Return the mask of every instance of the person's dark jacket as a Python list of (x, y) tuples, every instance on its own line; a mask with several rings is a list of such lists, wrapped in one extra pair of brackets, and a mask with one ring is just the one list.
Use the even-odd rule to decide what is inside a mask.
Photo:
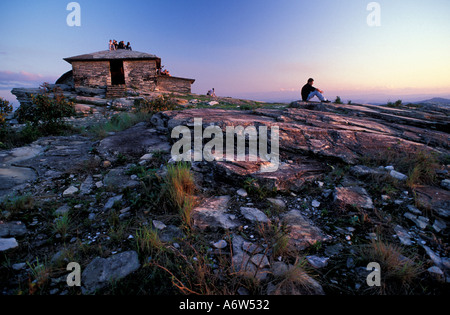
[(303, 102), (304, 101), (307, 101), (308, 97), (310, 93), (316, 91), (316, 87), (315, 89), (312, 85), (308, 84), (305, 84), (307, 85), (303, 86), (301, 93)]

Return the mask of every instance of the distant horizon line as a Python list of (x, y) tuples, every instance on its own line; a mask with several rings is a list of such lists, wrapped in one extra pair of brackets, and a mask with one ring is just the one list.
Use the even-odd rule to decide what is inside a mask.
[[(339, 96), (344, 104), (349, 102), (347, 101), (352, 101), (352, 103), (371, 104), (386, 104), (389, 102), (394, 102), (401, 99), (404, 102), (416, 102), (427, 101), (434, 98), (441, 98), (450, 100), (450, 93), (428, 93), (406, 94), (389, 94), (381, 92), (378, 93), (372, 92), (366, 95), (362, 94), (357, 94), (349, 95), (343, 94), (338, 91), (333, 91), (333, 93), (329, 93), (326, 95), (330, 101), (334, 101)], [(229, 98), (242, 99), (254, 101), (273, 103), (289, 103), (295, 101), (301, 100), (300, 91), (274, 91), (268, 92), (222, 93), (223, 95), (219, 92), (217, 93), (219, 98)], [(20, 105), (18, 100), (11, 92), (12, 89), (8, 88), (9, 89), (0, 89), (0, 96), (12, 103), (15, 108)], [(193, 91), (192, 94), (197, 95), (206, 95), (206, 92)], [(30, 87), (22, 87), (25, 88), (32, 88)], [(342, 94), (333, 96), (335, 94)]]

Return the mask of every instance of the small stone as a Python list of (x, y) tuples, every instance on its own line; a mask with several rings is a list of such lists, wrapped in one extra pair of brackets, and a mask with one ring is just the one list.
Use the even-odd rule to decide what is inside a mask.
[(436, 266), (435, 266), (428, 268), (427, 271), (433, 274), (436, 274), (442, 276), (444, 275), (443, 271), (438, 267)]
[(240, 209), (243, 216), (248, 220), (253, 221), (262, 222), (266, 223), (269, 222), (269, 218), (260, 210), (256, 208), (241, 207)]
[(18, 271), (24, 269), (26, 267), (26, 263), (15, 263), (17, 264), (13, 264), (12, 267), (13, 270)]
[(167, 226), (162, 222), (157, 220), (153, 220), (152, 223), (155, 228), (159, 230), (162, 230), (166, 228)]
[(94, 185), (94, 182), (92, 176), (88, 176), (85, 180), (80, 187), (80, 194), (82, 195), (86, 195), (90, 194)]
[(63, 196), (71, 196), (78, 192), (79, 191), (78, 188), (74, 187), (75, 186), (71, 186), (63, 192)]
[(16, 240), (15, 238), (0, 238), (0, 252), (2, 252), (11, 249), (17, 248), (19, 245)]
[(249, 290), (243, 287), (240, 287), (237, 291), (237, 293), (241, 296), (243, 296), (250, 295), (250, 294)]
[(117, 202), (121, 201), (123, 197), (123, 195), (118, 195), (120, 196), (117, 196), (110, 198), (107, 202), (104, 207), (105, 210), (109, 210), (109, 209), (113, 208), (114, 204)]
[(218, 249), (222, 249), (226, 247), (227, 247), (227, 242), (225, 240), (221, 240), (213, 244), (214, 247)]
[(366, 237), (366, 239), (371, 240), (377, 240), (377, 234), (375, 233), (368, 233)]
[(263, 248), (255, 243), (249, 242), (244, 241), (242, 245), (242, 249), (247, 252), (251, 254), (255, 254), (260, 253), (263, 251)]
[(315, 200), (313, 200), (312, 203), (312, 207), (316, 208), (320, 207), (320, 203), (321, 204), (319, 201)]
[(373, 202), (371, 198), (365, 189), (360, 187), (336, 187), (334, 193), (334, 202), (338, 204), (341, 208), (350, 207), (354, 207), (366, 209), (373, 209)]
[(106, 160), (102, 162), (102, 167), (104, 168), (108, 168), (112, 166), (110, 165), (112, 165), (110, 161)]
[(254, 265), (260, 268), (264, 268), (269, 266), (270, 264), (266, 255), (262, 254), (256, 254), (251, 257), (250, 260)]
[(329, 257), (321, 257), (314, 255), (310, 256), (307, 256), (306, 258), (311, 265), (315, 268), (321, 268), (326, 267), (328, 263)]
[(274, 199), (276, 198), (267, 198), (267, 199), (272, 205), (281, 209), (286, 209), (286, 204), (282, 199), (278, 198)]
[(390, 176), (396, 179), (401, 181), (405, 181), (408, 177), (407, 175), (401, 173), (394, 170), (391, 170), (390, 172)]
[(153, 154), (146, 154), (140, 158), (140, 160), (144, 160), (147, 161), (152, 159), (153, 158)]
[(415, 214), (419, 215), (423, 214), (422, 213), (419, 209), (412, 205), (408, 205), (407, 207), (409, 211)]
[(57, 215), (63, 215), (69, 212), (70, 210), (70, 206), (66, 205), (64, 205), (60, 207), (55, 211), (56, 216)]
[(129, 207), (127, 207), (121, 210), (120, 211), (121, 214), (129, 213), (128, 212), (132, 209)]
[(287, 264), (283, 262), (276, 262), (273, 264), (272, 271), (274, 276), (277, 277), (281, 277), (285, 275), (288, 272), (289, 268)]
[(399, 238), (400, 242), (404, 245), (405, 245), (409, 246), (413, 244), (408, 233), (402, 226), (398, 225), (394, 228), (396, 234)]
[(439, 233), (440, 232), (446, 228), (446, 223), (444, 221), (437, 219), (436, 219), (433, 225), (434, 230)]
[(444, 281), (445, 275), (443, 271), (438, 267), (437, 266), (433, 266), (427, 269), (427, 271), (437, 280), (441, 282), (443, 282)]
[(427, 227), (429, 219), (421, 216), (418, 217), (411, 213), (408, 212), (404, 214), (404, 216), (416, 224), (419, 228), (423, 230)]
[(450, 179), (445, 179), (441, 181), (441, 186), (446, 189), (449, 190), (450, 190)]
[(239, 189), (236, 193), (238, 194), (236, 195), (240, 195), (239, 196), (244, 198), (248, 196), (248, 193), (243, 189)]

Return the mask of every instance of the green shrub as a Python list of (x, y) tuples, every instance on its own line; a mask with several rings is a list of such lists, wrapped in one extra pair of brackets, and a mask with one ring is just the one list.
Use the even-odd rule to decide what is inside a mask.
[(4, 124), (5, 122), (5, 117), (14, 110), (11, 104), (6, 100), (0, 97), (0, 125)]
[(139, 99), (135, 100), (135, 104), (136, 111), (145, 113), (149, 114), (153, 114), (164, 111), (169, 111), (177, 109), (177, 104), (173, 99), (166, 95), (162, 95), (152, 100), (144, 99)]
[(398, 100), (394, 103), (390, 102), (387, 103), (387, 107), (396, 108), (400, 107), (403, 103), (402, 104), (402, 100)]
[(55, 87), (52, 92), (53, 96), (51, 95), (48, 84), (44, 83), (40, 89), (40, 93), (36, 95), (32, 95), (32, 105), (21, 105), (17, 111), (17, 115), (19, 122), (29, 122), (40, 129), (45, 134), (60, 134), (62, 131), (67, 129), (67, 125), (64, 123), (63, 118), (75, 115), (75, 110), (72, 102), (68, 101), (64, 96), (61, 89), (59, 87)]

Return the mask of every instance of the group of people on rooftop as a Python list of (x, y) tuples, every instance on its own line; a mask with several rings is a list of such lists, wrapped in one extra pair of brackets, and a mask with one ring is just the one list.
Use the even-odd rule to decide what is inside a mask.
[(158, 74), (167, 76), (171, 76), (170, 72), (166, 69), (163, 68), (166, 66), (162, 66), (159, 70), (158, 68)]
[(110, 51), (114, 51), (119, 49), (123, 49), (132, 51), (131, 45), (129, 41), (126, 46), (124, 42), (124, 41), (117, 42), (117, 40), (110, 40), (109, 43), (109, 49)]

